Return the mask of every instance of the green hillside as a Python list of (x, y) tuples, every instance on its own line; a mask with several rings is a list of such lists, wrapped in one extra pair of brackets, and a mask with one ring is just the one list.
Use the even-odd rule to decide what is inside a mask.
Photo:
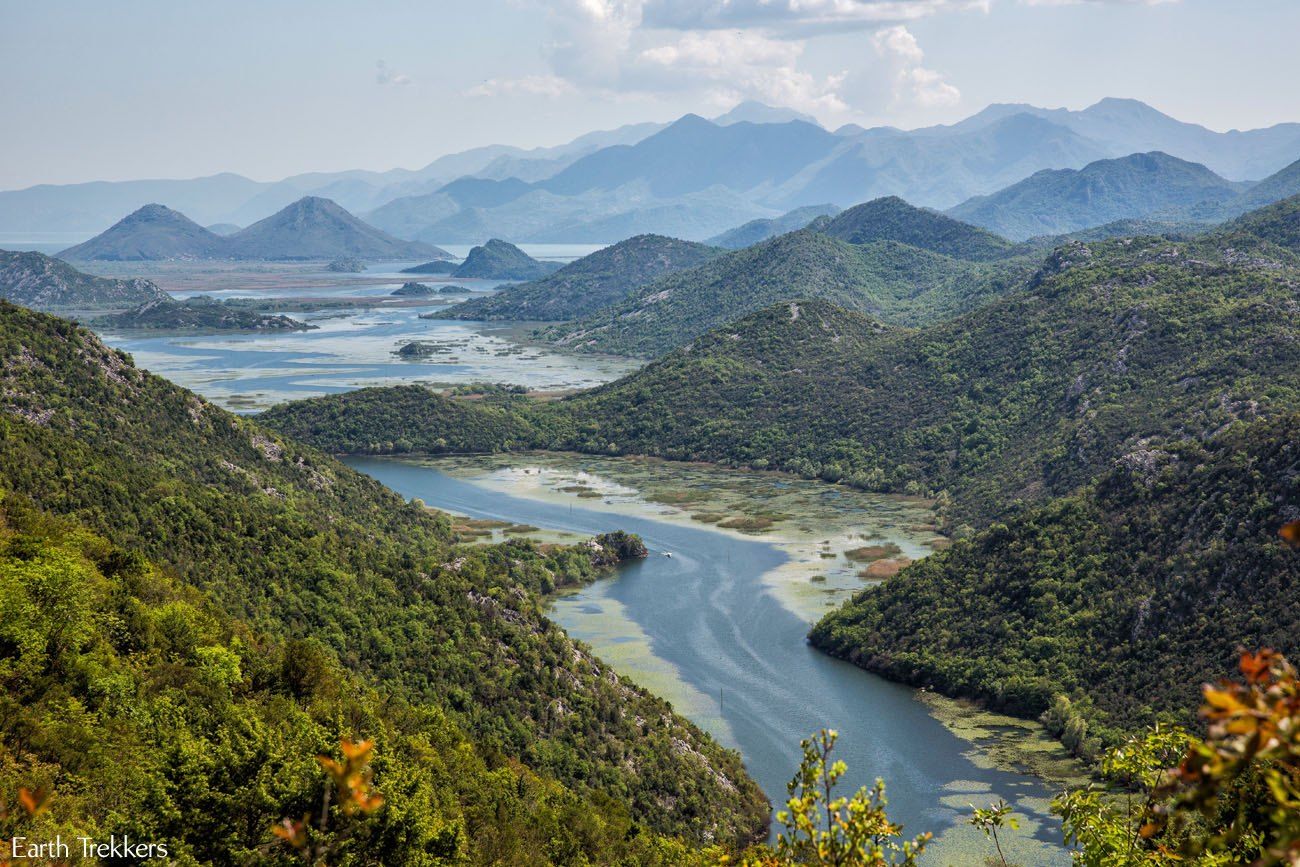
[[(470, 863), (540, 863), (584, 857), (608, 864), (625, 848), (654, 847), (660, 832), (693, 841), (746, 839), (760, 830), (768, 807), (738, 760), (656, 698), (611, 673), (540, 614), (539, 593), (597, 575), (589, 554), (572, 548), (543, 553), (527, 543), (461, 549), (446, 517), (409, 503), (347, 467), (131, 366), (129, 359), (68, 322), (0, 303), (0, 480), (5, 506), (29, 497), (37, 509), (80, 524), (127, 553), (125, 559), (94, 555), (73, 587), (83, 588), (96, 625), (50, 613), (31, 630), (72, 623), (54, 644), (31, 632), (2, 643), (93, 656), (3, 670), (10, 699), (18, 687), (46, 697), (19, 738), (6, 728), (0, 773), (49, 777), (57, 790), (91, 797), (82, 808), (68, 798), (69, 824), (124, 828), (151, 815), (170, 824), (154, 830), (194, 846), (218, 846), (225, 864), (266, 839), (269, 824), (319, 799), (319, 784), (306, 771), (336, 733), (378, 737), (395, 762), (378, 767), (376, 784), (403, 807), (383, 814), (425, 830), (390, 829), (383, 840), (396, 853), (382, 863), (427, 863), (428, 846), (446, 846)], [(128, 794), (178, 808), (119, 812), (109, 793), (138, 768), (144, 790)], [(54, 583), (31, 584), (19, 569), (0, 572), (4, 593), (37, 593), (33, 606), (62, 604)], [(125, 565), (154, 561), (175, 589), (135, 580)], [(191, 681), (213, 676), (250, 710), (246, 716), (215, 703), (223, 694)], [(82, 750), (103, 728), (120, 735), (125, 754)], [(127, 676), (94, 636), (107, 635), (138, 670)], [(158, 709), (161, 729), (145, 715), (169, 694), (163, 686), (192, 693)], [(107, 595), (126, 613), (116, 618), (94, 604), (94, 594)], [(487, 776), (444, 786), (445, 774), (475, 773), (486, 766)], [(6, 540), (10, 557), (31, 558), (32, 544)], [(178, 592), (200, 613), (163, 604)], [(273, 672), (288, 671), (289, 696)], [(241, 821), (227, 823), (225, 810), (238, 810)], [(234, 827), (239, 839), (211, 837)], [(366, 698), (381, 683), (383, 697)]]
[(1239, 647), (1271, 647), (1293, 655), (1300, 649), (1294, 625), (1300, 621), (1300, 558), (1278, 539), (1279, 526), (1300, 516), (1300, 415), (1283, 414), (1267, 422), (1240, 423), (1206, 441), (1144, 447), (1123, 454), (1093, 487), (991, 527), (867, 590), (819, 623), (810, 635), (815, 646), (888, 676), (951, 694), (973, 696), (1026, 717), (1045, 713), (1071, 746), (1087, 754), (1126, 731), (1169, 717), (1189, 725), (1200, 685), (1232, 667)]
[(558, 271), (539, 280), (505, 288), (495, 295), (472, 299), (435, 313), (434, 318), (470, 320), (542, 320), (559, 321), (579, 318), (621, 301), (637, 289), (663, 275), (702, 264), (720, 255), (723, 251), (706, 245), (655, 235), (639, 235), (600, 250), (566, 265)]
[(1013, 245), (1005, 239), (976, 226), (931, 210), (916, 207), (896, 196), (889, 196), (861, 204), (840, 213), (818, 230), (824, 233), (852, 244), (865, 244), (877, 241), (895, 241), (955, 258), (976, 261), (988, 261), (1006, 257), (1014, 252)]
[[(1274, 246), (1217, 249), (1215, 238), (1186, 243), (1152, 238), (1065, 246), (1054, 253), (1027, 288), (951, 320), (917, 330), (887, 326), (822, 300), (786, 301), (712, 332), (622, 380), (557, 402), (537, 404), (518, 399), (489, 409), (461, 403), (463, 412), (486, 413), (480, 427), (462, 426), (465, 448), (494, 450), (532, 446), (615, 453), (634, 453), (779, 469), (868, 488), (939, 496), (955, 522), (979, 526), (1025, 502), (1067, 493), (1105, 470), (1116, 455), (1188, 436), (1202, 437), (1236, 420), (1300, 407), (1293, 371), (1300, 368), (1300, 326), (1293, 314), (1296, 258)], [(428, 424), (442, 410), (410, 392), (373, 391), (323, 398), (267, 413), (268, 424), (293, 418), (293, 432), (346, 452), (401, 439), (417, 450), (453, 451), (446, 424)], [(410, 399), (421, 411), (379, 409)]]
[(1278, 258), (1220, 255), (1209, 241), (1199, 246), (1152, 239), (1069, 246), (1057, 251), (1026, 290), (949, 321), (919, 331), (889, 330), (869, 337), (867, 322), (823, 304), (800, 304), (797, 319), (787, 305), (771, 308), (617, 382), (559, 404), (578, 426), (574, 446), (778, 467), (873, 488), (946, 494), (967, 519), (988, 519), (1019, 499), (1066, 492), (1107, 466), (1114, 455), (1139, 443), (1210, 431), (1233, 419), (1300, 405), (1300, 393), (1288, 371), (1300, 369), (1300, 325), (1292, 314), (1296, 270), (1276, 267)]
[(917, 324), (957, 313), (1012, 288), (1024, 273), (1016, 266), (974, 264), (889, 240), (851, 245), (819, 232), (806, 230), (790, 233), (720, 257), (704, 265), (659, 278), (620, 303), (572, 323), (548, 328), (544, 339), (575, 349), (639, 356), (658, 356), (709, 331), (779, 302), (802, 298), (819, 298), (839, 306), (902, 324)]

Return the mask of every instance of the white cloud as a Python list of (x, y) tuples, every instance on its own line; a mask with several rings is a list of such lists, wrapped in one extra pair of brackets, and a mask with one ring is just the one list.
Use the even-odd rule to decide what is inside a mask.
[(515, 78), (491, 78), (465, 92), (470, 96), (487, 97), (508, 94), (521, 94), (554, 98), (573, 91), (575, 87), (565, 79), (552, 75), (534, 75)]
[(896, 104), (905, 104), (922, 108), (933, 108), (953, 105), (960, 101), (961, 95), (958, 89), (946, 81), (941, 73), (923, 66), (924, 54), (914, 35), (904, 25), (897, 25), (877, 31), (873, 37), (873, 45), (893, 72), (893, 99)]
[(638, 81), (661, 88), (684, 89), (704, 88), (706, 97), (716, 105), (729, 105), (748, 98), (813, 113), (839, 113), (848, 108), (837, 92), (844, 79), (843, 72), (819, 78), (797, 66), (804, 49), (803, 42), (773, 39), (753, 31), (720, 30), (687, 33), (676, 40), (643, 49), (626, 73)]
[(883, 25), (913, 21), (944, 12), (989, 9), (990, 0), (645, 0), (643, 17), (646, 26), (670, 29), (715, 29), (760, 27), (776, 35), (791, 37), (851, 29), (873, 29)]
[(1098, 5), (1152, 6), (1178, 3), (1182, 0), (1020, 0), (1024, 5), (1035, 6)]
[(958, 90), (937, 72), (924, 66), (920, 48), (903, 24), (938, 14), (970, 10), (988, 10), (991, 0), (518, 0), (544, 6), (550, 31), (542, 50), (548, 67), (544, 74), (486, 81), (469, 92), (477, 96), (523, 93), (556, 97), (577, 90), (613, 98), (690, 94), (703, 103), (726, 107), (745, 99), (755, 99), (842, 122), (851, 114), (843, 94), (847, 72), (808, 69), (806, 50), (810, 42), (830, 33), (873, 30), (896, 100), (919, 108), (950, 105), (960, 98)]
[(379, 60), (376, 65), (377, 69), (376, 78), (376, 82), (381, 85), (385, 85), (404, 86), (412, 83), (412, 79), (407, 75), (396, 71), (390, 68), (384, 60)]

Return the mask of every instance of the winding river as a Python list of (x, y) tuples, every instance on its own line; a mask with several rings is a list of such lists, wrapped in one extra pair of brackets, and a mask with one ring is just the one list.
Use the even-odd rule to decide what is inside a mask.
[(799, 740), (824, 726), (839, 730), (838, 755), (849, 765), (848, 783), (854, 788), (882, 776), (887, 782), (890, 814), (911, 833), (930, 829), (938, 837), (926, 864), (982, 864), (985, 842), (965, 823), (971, 803), (984, 804), (1001, 796), (1014, 805), (1022, 824), (1010, 848), (1024, 864), (1068, 864), (1068, 855), (1060, 846), (1059, 822), (1046, 812), (1051, 792), (1040, 780), (979, 762), (971, 743), (956, 736), (916, 700), (915, 692), (820, 653), (805, 643), (809, 623), (772, 594), (764, 578), (784, 566), (789, 555), (775, 544), (707, 527), (656, 518), (652, 509), (638, 514), (528, 496), (518, 496), (440, 471), (436, 463), (355, 457), (349, 463), (405, 496), (457, 514), (589, 535), (619, 527), (641, 535), (652, 552), (649, 559), (623, 567), (619, 575), (558, 599), (550, 611), (555, 620), (630, 677), (674, 701), (675, 708), (742, 753), (748, 769), (776, 805), (785, 798), (785, 786), (797, 764)]

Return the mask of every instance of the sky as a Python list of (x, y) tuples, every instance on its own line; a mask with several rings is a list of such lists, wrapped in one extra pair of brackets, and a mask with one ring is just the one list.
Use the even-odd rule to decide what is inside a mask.
[(366, 0), (225, 0), (213, 4), (191, 0), (0, 0), (0, 189), (95, 180), (201, 176), (226, 171), (270, 181), (301, 172), (422, 167), (440, 155), (494, 142), (529, 147), (560, 144), (588, 131), (648, 120), (665, 122), (690, 112), (714, 117), (744, 98), (798, 109), (832, 128), (848, 122), (909, 128), (959, 120), (996, 101), (1081, 109), (1106, 96), (1138, 98), (1171, 115), (1222, 131), (1300, 120), (1300, 54), (1293, 43), (1300, 24), (1298, 0), (470, 0)]

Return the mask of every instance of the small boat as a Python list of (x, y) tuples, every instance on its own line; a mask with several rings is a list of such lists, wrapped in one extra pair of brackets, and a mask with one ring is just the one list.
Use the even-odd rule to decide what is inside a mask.
[(670, 552), (663, 552), (663, 556), (666, 557), (670, 558), (674, 555)]

